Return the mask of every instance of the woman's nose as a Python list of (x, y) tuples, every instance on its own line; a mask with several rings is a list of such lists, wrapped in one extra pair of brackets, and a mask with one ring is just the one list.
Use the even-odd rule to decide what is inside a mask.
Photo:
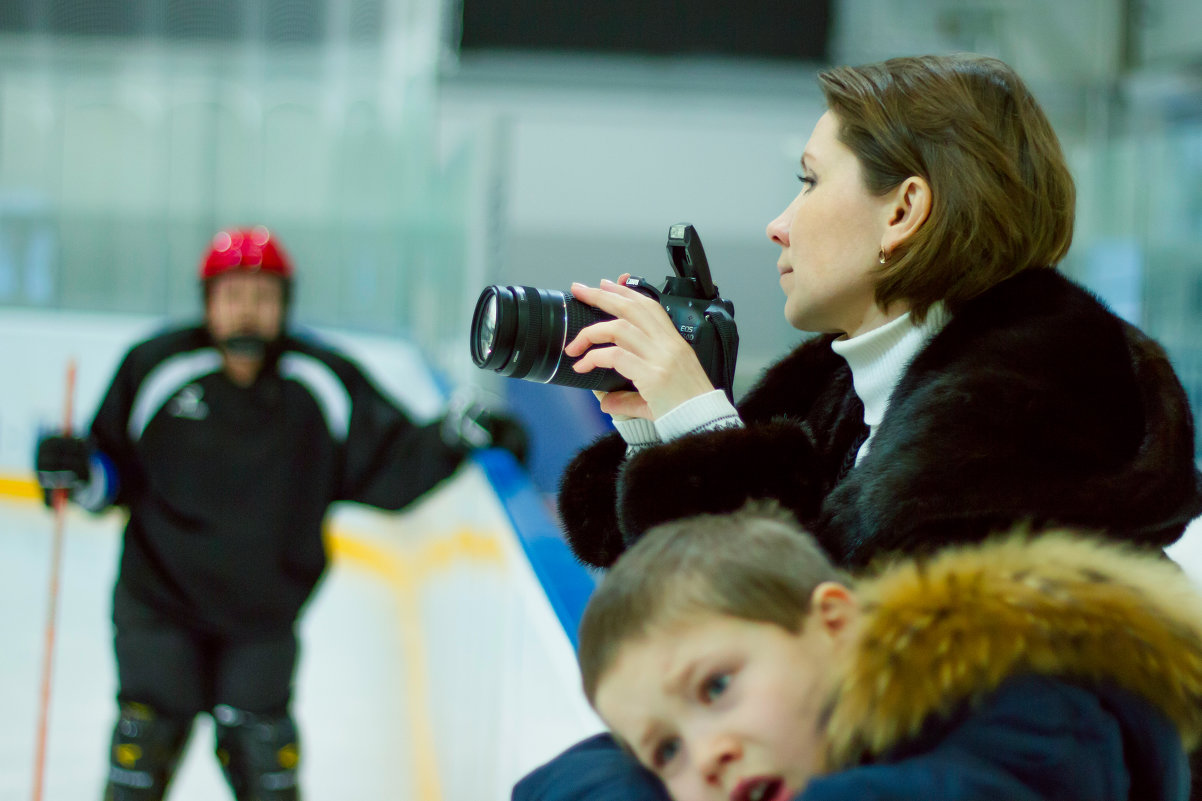
[(766, 229), (766, 233), (769, 239), (775, 243), (783, 247), (789, 247), (789, 233), (794, 209), (792, 203), (785, 210), (768, 224)]

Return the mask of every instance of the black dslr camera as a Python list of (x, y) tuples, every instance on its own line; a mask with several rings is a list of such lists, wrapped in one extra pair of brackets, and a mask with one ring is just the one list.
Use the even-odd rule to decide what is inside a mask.
[[(630, 382), (612, 369), (598, 368), (579, 375), (571, 367), (578, 359), (566, 356), (562, 350), (583, 328), (614, 317), (576, 299), (568, 292), (516, 286), (491, 285), (482, 291), (474, 311), (470, 337), (472, 358), (477, 366), (510, 377), (579, 388), (605, 391), (634, 389)], [(718, 296), (700, 240), (691, 224), (681, 223), (670, 226), (666, 248), (675, 274), (667, 277), (660, 289), (640, 278), (630, 277), (625, 285), (658, 301), (684, 339), (692, 346), (713, 385), (731, 394), (738, 344), (733, 303)]]

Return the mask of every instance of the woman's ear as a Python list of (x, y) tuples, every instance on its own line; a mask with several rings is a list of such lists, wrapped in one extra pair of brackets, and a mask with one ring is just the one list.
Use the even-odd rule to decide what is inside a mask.
[(910, 176), (887, 195), (889, 201), (885, 209), (887, 216), (881, 247), (884, 254), (889, 254), (909, 240), (922, 226), (929, 216), (932, 205), (932, 194), (928, 182), (920, 176)]

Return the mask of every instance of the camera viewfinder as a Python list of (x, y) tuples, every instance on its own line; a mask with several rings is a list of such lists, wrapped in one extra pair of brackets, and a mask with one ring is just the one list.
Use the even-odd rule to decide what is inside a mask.
[(714, 284), (703, 248), (693, 226), (687, 223), (678, 223), (670, 226), (668, 235), (667, 248), (673, 269), (678, 277), (696, 281), (701, 298), (708, 299), (717, 298), (717, 290)]

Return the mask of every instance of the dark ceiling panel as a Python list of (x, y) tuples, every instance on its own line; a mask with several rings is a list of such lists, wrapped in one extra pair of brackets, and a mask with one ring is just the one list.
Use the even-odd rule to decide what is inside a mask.
[(734, 56), (819, 62), (826, 59), (831, 0), (692, 0), (677, 2), (666, 0), (603, 0), (571, 3), (553, 0), (463, 0), (461, 49), (465, 52), (492, 50), (541, 51), (593, 53)]

